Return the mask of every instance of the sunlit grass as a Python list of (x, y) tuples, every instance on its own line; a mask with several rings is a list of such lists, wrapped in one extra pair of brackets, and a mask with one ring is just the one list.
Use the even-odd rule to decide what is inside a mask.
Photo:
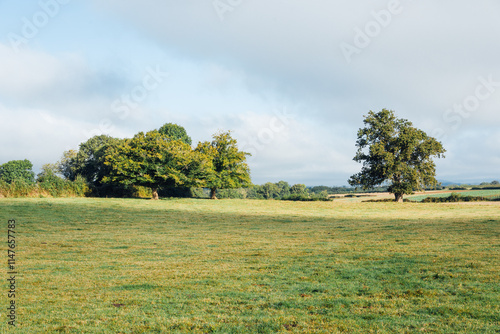
[[(67, 199), (1, 199), (0, 204), (1, 219), (15, 218), (18, 222), (19, 306), (19, 333), (253, 333), (420, 332), (500, 332), (499, 241), (500, 203), (455, 203), (451, 204), (318, 202), (171, 200)], [(2, 306), (7, 304), (6, 294), (2, 293)], [(7, 329), (5, 318), (0, 327), (2, 331)]]
[(413, 195), (406, 197), (409, 199), (415, 201), (420, 201), (428, 197), (449, 197), (452, 193), (456, 193), (462, 196), (471, 196), (478, 197), (495, 198), (500, 197), (500, 188), (495, 190), (481, 190), (459, 191), (451, 191), (436, 193), (430, 193), (417, 195)]

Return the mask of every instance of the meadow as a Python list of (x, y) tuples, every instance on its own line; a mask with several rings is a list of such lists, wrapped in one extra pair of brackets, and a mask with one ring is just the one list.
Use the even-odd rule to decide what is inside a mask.
[(420, 201), (428, 197), (447, 197), (454, 193), (463, 196), (476, 196), (483, 197), (491, 199), (500, 199), (500, 189), (492, 189), (490, 190), (466, 190), (454, 191), (450, 190), (446, 191), (441, 191), (434, 193), (431, 191), (416, 195), (411, 195), (406, 198), (415, 201)]
[[(166, 200), (69, 198), (65, 199), (0, 199), (0, 216), (5, 226), (2, 230), (7, 241), (7, 219), (17, 219), (17, 332), (22, 333), (467, 333), (499, 333), (500, 327), (500, 202), (462, 203), (367, 203), (338, 200), (331, 202), (295, 202), (248, 200), (218, 200), (184, 199)], [(1, 301), (2, 317), (0, 332), (7, 333), (7, 273), (3, 271)]]

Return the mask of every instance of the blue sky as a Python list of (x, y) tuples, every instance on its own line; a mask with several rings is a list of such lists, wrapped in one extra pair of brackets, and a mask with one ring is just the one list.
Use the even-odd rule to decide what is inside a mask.
[(30, 159), (38, 170), (44, 163), (56, 162), (65, 150), (74, 149), (92, 135), (103, 133), (118, 137), (132, 137), (136, 132), (156, 129), (168, 121), (184, 126), (195, 142), (207, 140), (218, 130), (231, 130), (242, 148), (254, 155), (249, 159), (254, 183), (283, 180), (310, 185), (345, 185), (349, 176), (359, 171), (360, 165), (354, 162), (356, 133), (368, 111), (387, 108), (442, 141), (447, 151), (446, 158), (437, 161), (439, 180), (478, 182), (500, 179), (500, 45), (495, 41), (500, 34), (500, 21), (496, 18), (500, 4), (494, 1), (399, 1), (255, 0), (186, 0), (182, 1), (80, 0), (0, 1), (0, 139), (2, 143), (0, 163), (18, 159)]

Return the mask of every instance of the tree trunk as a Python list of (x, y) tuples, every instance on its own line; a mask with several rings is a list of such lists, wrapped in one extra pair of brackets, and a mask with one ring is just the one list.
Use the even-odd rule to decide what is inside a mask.
[(397, 193), (393, 195), (395, 195), (395, 201), (401, 203), (403, 203), (403, 194), (401, 193)]
[(152, 190), (152, 199), (154, 200), (158, 200), (159, 198), (158, 192), (158, 188), (151, 188)]
[(214, 200), (218, 199), (217, 198), (216, 195), (216, 188), (212, 188), (211, 191), (211, 196), (210, 198)]

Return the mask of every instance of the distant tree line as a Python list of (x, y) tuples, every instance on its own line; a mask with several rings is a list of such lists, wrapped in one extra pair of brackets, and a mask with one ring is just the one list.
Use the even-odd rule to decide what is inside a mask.
[(290, 186), (289, 182), (282, 181), (275, 183), (268, 182), (262, 185), (254, 185), (246, 189), (220, 190), (217, 196), (221, 198), (259, 199), (276, 200), (299, 201), (323, 201), (329, 199), (328, 193), (325, 191), (318, 193), (313, 192), (303, 184), (297, 184)]

